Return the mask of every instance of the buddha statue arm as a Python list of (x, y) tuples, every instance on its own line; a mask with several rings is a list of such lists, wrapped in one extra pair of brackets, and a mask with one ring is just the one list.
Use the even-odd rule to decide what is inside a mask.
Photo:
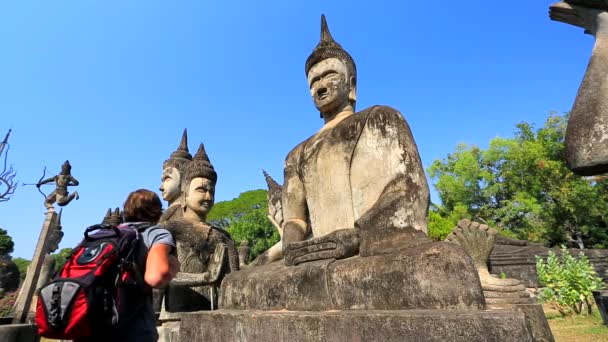
[(386, 253), (403, 246), (425, 238), (427, 226), (426, 221), (429, 203), (429, 189), (417, 148), (409, 127), (402, 115), (397, 111), (389, 107), (376, 107), (369, 116), (354, 153), (351, 169), (351, 184), (353, 193), (354, 209), (358, 217), (355, 222), (355, 228), (358, 232), (361, 244), (359, 253), (363, 256)]
[(306, 195), (304, 187), (297, 171), (297, 165), (302, 145), (299, 145), (291, 152), (286, 159), (284, 173), (284, 182), (282, 196), (283, 214), (284, 218), (283, 225), (282, 245), (283, 249), (291, 243), (304, 240), (308, 229), (309, 229), (306, 218), (307, 216)]

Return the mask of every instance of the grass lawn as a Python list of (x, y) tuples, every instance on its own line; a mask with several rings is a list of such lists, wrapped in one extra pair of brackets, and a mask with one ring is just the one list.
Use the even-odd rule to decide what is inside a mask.
[(588, 316), (575, 316), (563, 318), (554, 312), (546, 312), (546, 314), (548, 321), (556, 342), (608, 342), (608, 327), (604, 325), (597, 309), (594, 309), (593, 314)]

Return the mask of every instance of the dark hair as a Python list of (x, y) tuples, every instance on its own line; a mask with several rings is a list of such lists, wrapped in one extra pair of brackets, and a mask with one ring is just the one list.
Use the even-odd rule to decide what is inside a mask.
[(157, 223), (161, 216), (162, 212), (162, 204), (157, 194), (147, 189), (139, 189), (129, 194), (124, 204), (123, 209), (124, 220), (127, 222), (144, 222)]

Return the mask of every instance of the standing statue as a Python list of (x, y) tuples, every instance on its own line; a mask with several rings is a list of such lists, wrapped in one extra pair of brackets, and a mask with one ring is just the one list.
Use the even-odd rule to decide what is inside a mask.
[(550, 8), (550, 19), (583, 28), (584, 32), (595, 37), (595, 45), (583, 80), (580, 86), (570, 115), (565, 138), (565, 154), (568, 165), (575, 173), (582, 175), (594, 175), (608, 172), (608, 2), (600, 0), (568, 0), (555, 3)]
[(173, 219), (181, 218), (183, 213), (182, 208), (182, 187), (184, 176), (185, 166), (193, 159), (188, 150), (187, 139), (187, 129), (184, 130), (181, 141), (176, 151), (173, 152), (168, 159), (163, 162), (162, 182), (160, 188), (163, 199), (168, 202), (168, 207), (160, 218), (160, 222), (164, 222)]
[(217, 175), (205, 151), (202, 143), (192, 161), (185, 165), (183, 177), (180, 207), (182, 212), (180, 218), (174, 218), (160, 224), (174, 234), (177, 244), (177, 255), (181, 265), (180, 271), (172, 281), (165, 298), (166, 310), (172, 312), (207, 310), (217, 306), (217, 290), (224, 275), (239, 268), (238, 254), (234, 242), (228, 233), (207, 223), (206, 218), (214, 203), (215, 186), (217, 179)]
[(78, 180), (71, 175), (71, 165), (67, 159), (62, 166), (61, 172), (57, 175), (41, 181), (36, 184), (38, 188), (42, 185), (52, 182), (55, 182), (56, 188), (51, 194), (46, 197), (45, 202), (45, 206), (50, 209), (53, 208), (53, 204), (56, 202), (59, 206), (65, 206), (70, 203), (74, 199), (79, 200), (79, 195), (77, 191), (69, 194), (68, 190), (68, 186), (78, 186), (79, 184)]

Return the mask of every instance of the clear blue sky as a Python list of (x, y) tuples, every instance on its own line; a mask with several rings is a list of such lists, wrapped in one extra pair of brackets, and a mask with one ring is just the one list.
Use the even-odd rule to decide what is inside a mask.
[[(513, 4), (497, 1), (434, 2), (420, 1), (132, 1), (18, 1), (0, 2), (0, 135), (13, 128), (9, 161), (18, 172), (19, 182), (36, 183), (46, 165), (52, 175), (58, 173), (64, 160), (69, 159), (73, 166), (72, 173), (80, 182), (81, 199), (64, 208), (63, 223), (65, 235), (60, 247), (72, 247), (79, 241), (86, 226), (100, 221), (108, 207), (121, 206), (127, 194), (136, 188), (159, 188), (162, 162), (176, 149), (184, 126), (188, 128), (191, 152), (203, 141), (219, 176), (215, 201), (232, 199), (244, 191), (264, 187), (263, 167), (281, 183), (283, 162), (289, 150), (320, 128), (322, 122), (310, 98), (304, 73), (304, 61), (319, 40), (320, 13), (325, 13), (333, 36), (355, 59), (358, 71), (358, 110), (377, 104), (389, 105), (401, 111), (412, 128), (425, 167), (452, 152), (459, 142), (486, 146), (494, 136), (512, 136), (516, 122), (526, 121), (541, 125), (551, 110), (562, 112), (570, 110), (592, 50), (593, 38), (574, 27), (548, 20), (549, 1), (521, 1)], [(19, 187), (12, 200), (0, 204), (0, 226), (8, 230), (16, 244), (13, 256), (31, 259), (44, 217), (43, 197), (32, 187)]]

